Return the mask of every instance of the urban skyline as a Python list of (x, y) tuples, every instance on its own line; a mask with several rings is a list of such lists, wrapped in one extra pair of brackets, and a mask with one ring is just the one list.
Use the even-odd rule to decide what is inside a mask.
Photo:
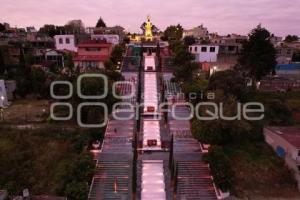
[(283, 36), (290, 34), (299, 35), (300, 28), (296, 25), (300, 23), (300, 16), (297, 15), (300, 2), (296, 0), (283, 2), (279, 0), (258, 0), (243, 2), (236, 0), (231, 0), (225, 3), (219, 0), (205, 1), (194, 0), (182, 1), (162, 1), (156, 0), (148, 1), (144, 0), (140, 1), (111, 0), (113, 1), (91, 0), (87, 3), (81, 0), (65, 1), (53, 0), (50, 2), (42, 2), (34, 0), (20, 1), (1, 0), (0, 12), (1, 12), (0, 22), (5, 22), (10, 23), (12, 27), (16, 26), (20, 27), (35, 26), (37, 29), (45, 24), (63, 25), (70, 20), (77, 19), (81, 19), (87, 27), (94, 26), (100, 16), (104, 19), (108, 26), (120, 25), (130, 32), (139, 32), (140, 23), (144, 20), (147, 15), (151, 16), (152, 20), (160, 30), (164, 30), (168, 25), (180, 23), (185, 28), (191, 28), (203, 24), (207, 27), (210, 32), (217, 32), (220, 34), (236, 33), (241, 34), (248, 34), (250, 30), (260, 23), (276, 35)]

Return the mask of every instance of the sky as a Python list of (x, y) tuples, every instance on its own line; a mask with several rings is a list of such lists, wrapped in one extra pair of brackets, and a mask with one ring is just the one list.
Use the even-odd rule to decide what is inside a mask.
[(147, 15), (151, 16), (152, 21), (160, 30), (164, 30), (168, 25), (180, 23), (185, 28), (191, 28), (202, 24), (208, 28), (209, 32), (217, 32), (220, 34), (227, 34), (231, 33), (246, 34), (257, 25), (260, 23), (271, 32), (279, 36), (285, 36), (288, 34), (293, 34), (300, 35), (300, 0), (201, 0), (0, 0), (0, 22), (7, 22), (14, 26), (22, 27), (31, 26), (38, 28), (46, 24), (65, 25), (69, 20), (76, 19), (80, 19), (84, 22), (85, 26), (94, 26), (101, 15), (108, 26), (120, 25), (130, 32), (136, 32), (140, 31), (139, 27), (146, 19)]

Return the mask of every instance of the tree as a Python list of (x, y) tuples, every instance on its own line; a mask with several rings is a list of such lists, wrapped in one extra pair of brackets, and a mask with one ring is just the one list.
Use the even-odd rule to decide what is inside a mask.
[(31, 92), (35, 94), (39, 94), (40, 95), (44, 93), (46, 91), (48, 91), (47, 88), (46, 84), (45, 86), (46, 80), (46, 76), (45, 72), (41, 69), (32, 69), (30, 75), (30, 80), (32, 88)]
[(189, 101), (193, 103), (198, 103), (200, 101), (202, 92), (207, 89), (208, 81), (205, 79), (198, 79), (190, 81), (183, 83), (182, 87), (182, 92), (185, 94), (186, 98), (189, 98), (189, 94), (191, 94), (193, 93), (197, 95), (197, 98), (192, 100), (193, 101)]
[(188, 46), (192, 45), (196, 43), (196, 40), (194, 36), (188, 36), (184, 37), (183, 41), (184, 39), (184, 43), (187, 47)]
[(164, 38), (168, 40), (168, 41), (173, 40), (180, 40), (182, 37), (183, 33), (183, 29), (181, 25), (179, 24), (177, 25), (172, 25), (166, 28), (166, 30), (164, 32)]
[(68, 184), (67, 184), (65, 193), (68, 198), (68, 199), (77, 200), (86, 200), (88, 197), (88, 186), (86, 182), (72, 182)]
[(0, 46), (0, 74), (3, 74), (8, 67), (7, 67), (10, 63), (8, 50), (7, 46)]
[[(256, 139), (257, 133), (255, 133), (259, 121), (246, 121), (241, 115), (241, 119), (236, 116), (240, 116), (238, 110), (238, 103), (233, 95), (229, 95), (225, 96), (221, 90), (217, 90), (219, 91), (215, 91), (215, 99), (212, 101), (217, 104), (219, 109), (216, 109), (211, 106), (201, 106), (197, 112), (203, 117), (212, 117), (208, 112), (212, 113), (216, 113), (218, 117), (214, 119), (210, 120), (204, 120), (194, 119), (192, 123), (192, 132), (195, 137), (200, 141), (207, 144), (216, 145), (224, 145), (234, 143), (239, 143), (243, 141), (248, 140)], [(230, 120), (225, 118), (221, 117), (221, 112), (223, 117), (235, 117)]]
[(74, 70), (75, 64), (74, 66), (73, 55), (71, 53), (67, 53), (65, 57), (65, 67), (71, 70), (72, 72)]
[(292, 62), (300, 62), (300, 51), (298, 50), (299, 51), (295, 51), (293, 54), (292, 58)]
[(217, 90), (221, 90), (223, 91), (225, 95), (234, 95), (238, 100), (243, 101), (243, 102), (247, 100), (248, 89), (246, 85), (246, 81), (245, 79), (238, 71), (234, 70), (225, 70), (227, 71), (222, 71), (214, 73), (209, 79), (208, 90), (213, 90), (213, 91)]
[(230, 160), (226, 154), (223, 151), (222, 147), (218, 146), (213, 146), (209, 148), (209, 151), (205, 159), (210, 165), (211, 172), (214, 179), (214, 182), (219, 189), (224, 192), (225, 192), (229, 191), (232, 187), (233, 179), (233, 171), (230, 164)]
[(111, 61), (115, 64), (118, 64), (118, 62), (121, 62), (123, 57), (123, 54), (125, 51), (124, 47), (120, 45), (116, 45), (113, 50), (111, 54), (111, 59), (110, 57)]
[(1, 32), (5, 31), (5, 27), (1, 22), (0, 24), (0, 32)]
[(104, 27), (105, 29), (106, 25), (102, 18), (100, 17), (97, 22), (96, 27)]
[(189, 52), (186, 48), (181, 48), (176, 54), (174, 58), (174, 61), (176, 65), (181, 66), (187, 63), (191, 62), (195, 59), (194, 55)]
[(286, 126), (293, 125), (293, 114), (291, 108), (284, 102), (280, 100), (276, 99), (272, 99), (264, 103), (264, 104), (266, 107), (266, 117), (269, 124), (273, 126)]
[(300, 40), (298, 39), (300, 38), (296, 35), (287, 35), (284, 41), (289, 43), (292, 42)]
[(244, 71), (245, 70), (248, 75), (252, 78), (254, 83), (259, 80), (264, 76), (268, 74), (273, 71), (276, 65), (276, 51), (273, 45), (270, 40), (271, 36), (270, 32), (264, 28), (262, 28), (260, 24), (254, 29), (253, 29), (249, 35), (249, 40), (243, 43), (243, 49), (239, 58), (239, 63)]
[(79, 20), (72, 20), (70, 21), (64, 26), (67, 33), (83, 33), (84, 31), (84, 25), (82, 21), (83, 20), (77, 19)]
[(58, 33), (57, 31), (57, 27), (55, 25), (49, 24), (47, 24), (45, 25), (39, 29), (39, 32), (45, 34), (46, 34), (51, 37), (53, 37), (58, 34), (62, 34), (63, 33)]
[(60, 186), (57, 190), (57, 193), (61, 194), (65, 194), (68, 198), (76, 200), (85, 200), (88, 193), (88, 183), (91, 181), (95, 171), (95, 165), (92, 156), (89, 152), (83, 152), (77, 156), (71, 163), (67, 163), (66, 162), (64, 166), (61, 166), (60, 173), (57, 178), (60, 182)]
[(174, 74), (176, 80), (179, 81), (183, 81), (183, 82), (187, 81), (191, 81), (193, 80), (193, 76), (194, 72), (198, 69), (198, 64), (193, 62), (187, 62), (182, 65), (177, 65), (175, 66), (173, 74)]

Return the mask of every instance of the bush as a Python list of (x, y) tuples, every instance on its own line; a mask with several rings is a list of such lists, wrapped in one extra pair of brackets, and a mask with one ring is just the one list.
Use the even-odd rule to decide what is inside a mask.
[(77, 200), (86, 200), (88, 196), (88, 187), (87, 183), (83, 182), (71, 182), (73, 183), (69, 183), (66, 188), (66, 194), (68, 198), (68, 199)]
[(224, 192), (225, 192), (229, 191), (232, 187), (233, 177), (233, 172), (230, 165), (230, 161), (226, 154), (223, 151), (222, 147), (218, 146), (213, 146), (211, 147), (210, 147), (209, 151), (205, 159), (210, 165), (211, 172), (214, 179), (214, 182), (219, 189)]

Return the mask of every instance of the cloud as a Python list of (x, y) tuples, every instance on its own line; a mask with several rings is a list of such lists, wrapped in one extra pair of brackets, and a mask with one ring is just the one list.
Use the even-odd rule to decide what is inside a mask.
[(138, 31), (141, 24), (145, 19), (148, 14), (150, 14), (155, 24), (162, 29), (171, 24), (181, 23), (185, 27), (190, 28), (202, 24), (208, 27), (210, 31), (225, 34), (233, 32), (245, 34), (255, 26), (261, 23), (277, 35), (296, 34), (300, 35), (300, 29), (299, 25), (300, 19), (299, 11), (300, 4), (300, 0), (291, 0), (287, 1), (277, 0), (253, 0), (249, 1), (235, 0), (171, 0), (70, 0), (49, 0), (45, 1), (35, 0), (1, 0), (0, 14), (1, 12), (0, 22), (5, 21), (17, 26), (28, 26), (32, 25), (39, 27), (47, 23), (51, 23), (61, 25), (72, 19), (82, 19), (87, 26), (93, 26), (101, 15), (108, 25), (120, 24), (131, 31)]

